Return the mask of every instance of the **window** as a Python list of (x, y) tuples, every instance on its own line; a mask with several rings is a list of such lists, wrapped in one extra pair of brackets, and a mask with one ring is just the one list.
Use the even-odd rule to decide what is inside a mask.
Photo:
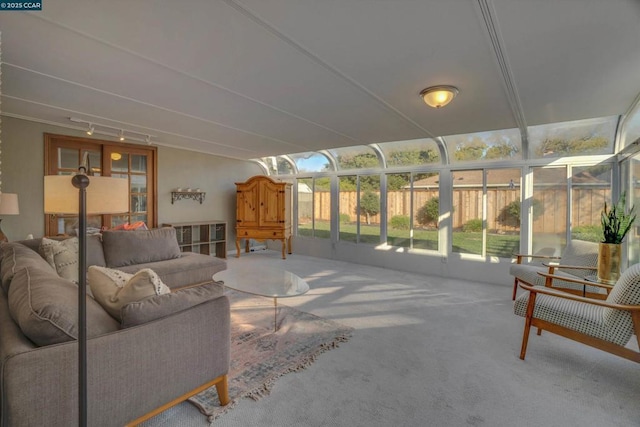
[(416, 166), (430, 164), (441, 163), (440, 152), (436, 143), (433, 139), (417, 139), (419, 140), (397, 141), (377, 144), (383, 153), (388, 167)]
[(357, 243), (357, 178), (354, 174), (353, 176), (339, 176), (339, 240)]
[(474, 161), (485, 161), (502, 160), (521, 159), (521, 137), (518, 129), (503, 130), (448, 136), (444, 138), (446, 142), (448, 152), (452, 163), (460, 163)]
[(584, 155), (608, 154), (613, 152), (613, 144), (618, 119), (617, 115), (612, 117), (548, 124), (528, 127), (529, 143), (529, 154), (531, 159)]
[(295, 163), (299, 173), (319, 172), (323, 171), (332, 170), (330, 162), (328, 158), (320, 153), (312, 152), (293, 154), (289, 156)]
[(605, 202), (611, 205), (611, 192), (612, 170), (611, 163), (593, 166), (572, 168), (571, 187), (571, 235), (572, 239), (600, 242), (602, 240), (601, 213)]
[(559, 255), (566, 244), (568, 199), (567, 188), (567, 166), (559, 167), (539, 167), (533, 168), (533, 196), (530, 202), (532, 213), (532, 245), (533, 253), (543, 253), (547, 255)]
[(298, 196), (298, 235), (320, 238), (330, 239), (331, 196), (330, 198), (330, 180), (327, 176), (322, 178), (302, 178), (297, 180)]
[(332, 156), (336, 159), (339, 170), (364, 169), (375, 168), (381, 167), (378, 157), (372, 148), (367, 146), (352, 146), (354, 147), (340, 148), (328, 150)]
[[(127, 178), (129, 182), (130, 194), (130, 207), (127, 213), (115, 215), (97, 215), (86, 218), (89, 231), (98, 230), (104, 227), (111, 228), (121, 224), (142, 221), (150, 227), (157, 227), (157, 204), (154, 197), (156, 185), (155, 165), (156, 159), (156, 147), (147, 147), (60, 135), (45, 134), (45, 162), (46, 174), (72, 175), (76, 173), (83, 159), (87, 158), (87, 174)], [(51, 236), (61, 234), (76, 235), (77, 223), (77, 215), (45, 215), (45, 235)]]

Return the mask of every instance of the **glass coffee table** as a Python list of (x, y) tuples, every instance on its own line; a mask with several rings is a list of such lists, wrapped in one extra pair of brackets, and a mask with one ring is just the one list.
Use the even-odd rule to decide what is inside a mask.
[(231, 269), (216, 273), (213, 277), (213, 281), (220, 282), (226, 287), (241, 292), (264, 297), (273, 298), (274, 304), (274, 331), (277, 331), (277, 299), (302, 295), (309, 290), (308, 284), (298, 276), (286, 270), (272, 267), (262, 267), (259, 269)]

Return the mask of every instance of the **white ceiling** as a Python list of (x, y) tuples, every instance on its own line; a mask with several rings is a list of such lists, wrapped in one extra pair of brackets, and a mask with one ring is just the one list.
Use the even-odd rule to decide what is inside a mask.
[[(273, 0), (111, 1), (57, 0), (44, 2), (42, 12), (0, 12), (2, 47), (2, 115), (84, 129), (70, 117), (153, 135), (152, 143), (242, 159), (388, 141), (405, 140), (624, 114), (640, 92), (640, 0)], [(438, 110), (427, 107), (417, 95), (425, 87), (441, 84), (457, 85), (461, 93), (448, 107)]]

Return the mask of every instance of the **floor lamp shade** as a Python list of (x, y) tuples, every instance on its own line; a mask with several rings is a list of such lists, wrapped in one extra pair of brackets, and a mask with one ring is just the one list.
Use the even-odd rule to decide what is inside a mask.
[[(127, 212), (129, 208), (129, 195), (128, 180), (124, 178), (119, 178), (95, 176), (89, 176), (89, 186), (86, 189), (86, 215), (118, 213)], [(44, 177), (44, 212), (48, 214), (75, 214), (79, 214), (78, 189), (72, 185), (72, 177), (68, 175), (49, 175)]]
[(18, 215), (19, 213), (18, 195), (15, 193), (0, 193), (0, 215)]

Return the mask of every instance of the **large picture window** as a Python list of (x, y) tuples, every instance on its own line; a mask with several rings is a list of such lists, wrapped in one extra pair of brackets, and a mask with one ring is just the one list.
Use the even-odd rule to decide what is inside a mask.
[[(72, 175), (77, 172), (79, 165), (86, 160), (88, 175), (127, 178), (129, 182), (129, 211), (123, 214), (113, 215), (96, 215), (87, 217), (87, 226), (89, 231), (115, 227), (127, 223), (143, 222), (150, 228), (157, 226), (157, 203), (155, 198), (157, 177), (156, 170), (157, 151), (155, 147), (148, 147), (60, 135), (45, 134), (45, 175)], [(45, 235), (77, 235), (78, 217), (73, 215), (47, 214), (45, 218)]]

